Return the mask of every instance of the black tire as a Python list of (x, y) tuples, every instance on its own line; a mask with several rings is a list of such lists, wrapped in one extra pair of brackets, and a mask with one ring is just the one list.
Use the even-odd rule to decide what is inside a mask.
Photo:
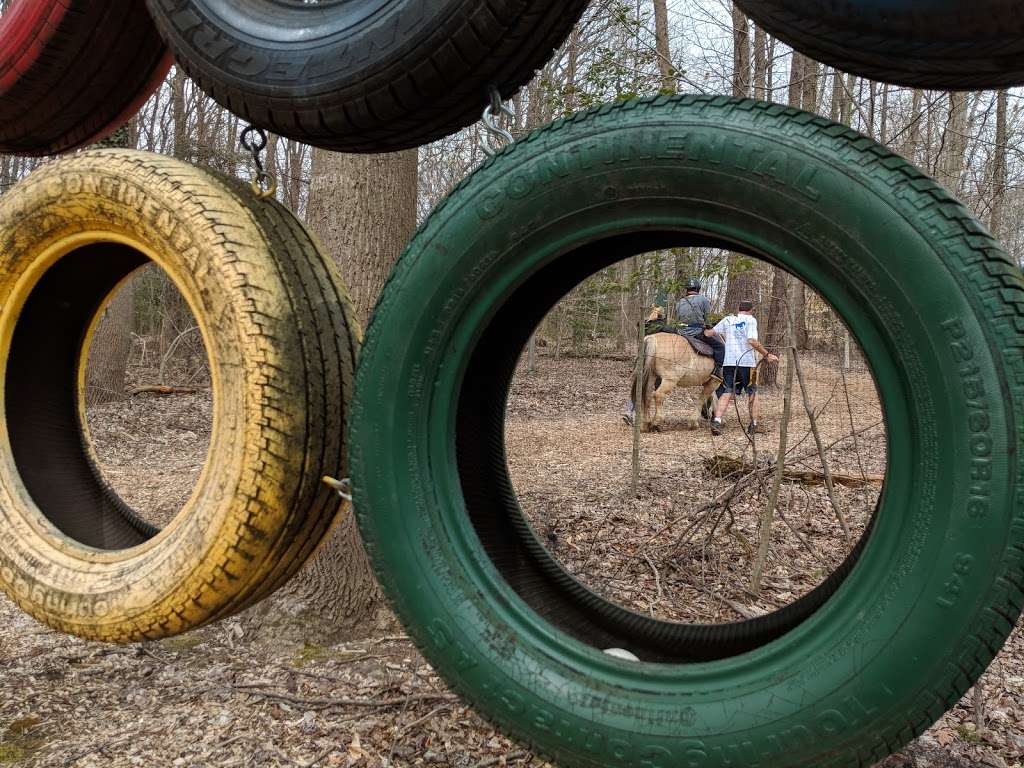
[(129, 120), (163, 80), (173, 61), (144, 7), (135, 0), (13, 0), (0, 19), (0, 153), (43, 155), (67, 151), (102, 139)]
[(155, 20), (185, 70), (214, 100), (258, 126), (299, 141), (337, 151), (369, 153), (408, 149), (448, 135), (480, 118), (492, 83), (508, 98), (522, 86), (565, 39), (586, 6), (586, 0), (491, 0), (485, 4), (475, 0), (360, 0), (319, 7), (277, 0), (249, 0), (245, 4), (223, 0), (146, 0)]
[(736, 0), (736, 4), (764, 29), (806, 55), (834, 67), (872, 79), (917, 88), (957, 90), (975, 90), (1003, 88), (1024, 84), (1024, 15), (1018, 0), (861, 0), (839, 3), (829, 0)]
[[(1010, 634), (1024, 601), (1024, 279), (1005, 253), (964, 206), (905, 160), (848, 128), (791, 108), (721, 97), (680, 97), (605, 106), (533, 133), (472, 175), (424, 224), (397, 266), (372, 318), (357, 374), (350, 445), (357, 517), (380, 581), (402, 620), (437, 670), (482, 713), (561, 766), (858, 767), (872, 764), (923, 731), (968, 689)], [(540, 318), (581, 279), (628, 255), (684, 245), (710, 245), (769, 259), (813, 285), (845, 319), (871, 364), (887, 417), (890, 469), (874, 523), (838, 578), (777, 613), (754, 621), (714, 627), (671, 624), (623, 611), (577, 583), (546, 552), (524, 520), (509, 475), (504, 443), (505, 399), (520, 351)], [(631, 664), (601, 651), (623, 647), (644, 660)]]

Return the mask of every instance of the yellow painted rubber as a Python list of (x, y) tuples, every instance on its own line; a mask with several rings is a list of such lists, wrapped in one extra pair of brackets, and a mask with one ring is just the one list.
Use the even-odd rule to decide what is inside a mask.
[[(90, 639), (119, 642), (166, 637), (232, 614), (260, 600), (289, 579), (322, 541), (341, 509), (340, 499), (320, 480), (348, 475), (343, 437), (354, 362), (360, 338), (340, 276), (299, 222), (279, 204), (248, 197), (228, 181), (170, 158), (126, 150), (96, 150), (49, 163), (0, 199), (0, 368), (5, 374), (0, 442), (0, 586), (26, 611), (51, 627)], [(10, 413), (11, 350), (29, 299), (39, 305), (39, 284), (68, 258), (105, 259), (106, 247), (127, 248), (160, 265), (178, 287), (199, 324), (209, 356), (214, 394), (214, 420), (207, 462), (190, 500), (166, 528), (125, 547), (81, 543), (53, 521), (60, 520), (30, 493), (23, 469), (36, 458), (13, 449), (9, 424), (26, 417)]]

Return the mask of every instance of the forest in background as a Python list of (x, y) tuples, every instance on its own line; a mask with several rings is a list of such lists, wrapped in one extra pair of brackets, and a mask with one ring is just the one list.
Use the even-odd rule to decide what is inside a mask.
[[(818, 64), (773, 39), (724, 0), (595, 0), (565, 45), (512, 101), (516, 116), (510, 128), (515, 136), (584, 108), (643, 95), (689, 93), (747, 96), (803, 108), (849, 125), (908, 158), (935, 177), (974, 210), (1020, 264), (1024, 259), (1024, 164), (1021, 153), (1022, 93), (1017, 91), (957, 93), (907, 89), (865, 80)], [(265, 164), (279, 182), (278, 198), (312, 225), (342, 269), (364, 321), (369, 314), (379, 286), (410, 232), (451, 189), (484, 159), (482, 126), (477, 125), (417, 151), (377, 157), (338, 156), (271, 134)], [(786, 296), (786, 276), (767, 264), (701, 247), (648, 254), (607, 268), (579, 285), (544, 323), (537, 337), (556, 354), (633, 353), (635, 318), (654, 302), (672, 306), (686, 278), (700, 277), (719, 314), (746, 297), (762, 306), (762, 331), (771, 350), (780, 348), (785, 334), (780, 298)], [(156, 385), (192, 385), (202, 379), (202, 342), (178, 293), (155, 268), (145, 269), (109, 307), (90, 361), (89, 402), (96, 403), (126, 397), (124, 370), (132, 353), (154, 361)], [(210, 100), (177, 68), (131, 123), (108, 143), (162, 153), (248, 180), (255, 170), (237, 140), (246, 123)], [(800, 348), (831, 348), (844, 342), (841, 327), (829, 308), (795, 285), (797, 331)], [(45, 160), (0, 156), (0, 192), (5, 191)], [(345, 219), (367, 218), (356, 226)], [(389, 211), (385, 221), (375, 210)]]

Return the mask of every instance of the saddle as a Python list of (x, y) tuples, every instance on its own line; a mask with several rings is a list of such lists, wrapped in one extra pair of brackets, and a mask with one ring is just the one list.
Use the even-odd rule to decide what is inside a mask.
[(704, 328), (685, 328), (677, 332), (686, 339), (697, 354), (707, 357), (714, 357), (714, 351), (712, 347), (698, 337), (703, 335)]
[(712, 348), (698, 337), (703, 334), (704, 328), (679, 328), (671, 326), (660, 320), (648, 321), (645, 325), (645, 335), (651, 335), (659, 333), (669, 333), (679, 335), (686, 339), (697, 354), (706, 357), (714, 357), (714, 352)]

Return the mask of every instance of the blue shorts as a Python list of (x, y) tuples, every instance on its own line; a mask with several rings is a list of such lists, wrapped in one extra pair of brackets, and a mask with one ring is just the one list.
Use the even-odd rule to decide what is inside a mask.
[(757, 392), (756, 379), (753, 367), (725, 366), (723, 370), (724, 381), (715, 394), (720, 398), (729, 391), (738, 396), (746, 392), (752, 396)]

